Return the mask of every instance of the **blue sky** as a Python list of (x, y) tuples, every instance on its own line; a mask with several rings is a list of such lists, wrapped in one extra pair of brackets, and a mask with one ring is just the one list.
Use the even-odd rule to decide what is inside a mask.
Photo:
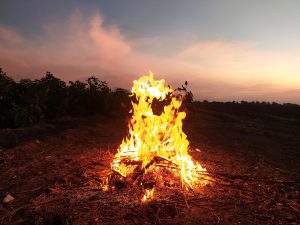
[(29, 1), (2, 0), (0, 4), (0, 49), (2, 53), (0, 57), (0, 65), (16, 78), (27, 77), (39, 77), (47, 70), (53, 71), (56, 75), (64, 79), (84, 79), (91, 74), (97, 74), (115, 86), (123, 86), (129, 88), (133, 79), (151, 70), (160, 78), (164, 78), (172, 84), (177, 85), (186, 79), (192, 81), (191, 87), (198, 99), (225, 100), (261, 100), (300, 103), (300, 47), (300, 1), (262, 0), (258, 1), (228, 0), (224, 1), (166, 0), (130, 0), (121, 2), (116, 0), (55, 1), (27, 0)]
[(87, 0), (83, 1), (67, 0), (63, 1), (55, 0), (50, 1), (40, 0), (33, 0), (25, 1), (13, 0), (5, 1), (1, 1), (1, 24), (5, 25), (12, 26), (29, 35), (33, 35), (40, 30), (41, 24), (53, 20), (65, 20), (75, 9), (79, 8), (87, 14), (100, 11), (105, 18), (105, 23), (114, 25), (117, 24), (119, 28), (129, 32), (130, 34), (142, 37), (147, 36), (176, 35), (192, 35), (196, 36), (200, 39), (223, 39), (237, 41), (244, 41), (259, 42), (271, 48), (275, 48), (295, 44), (299, 44), (300, 34), (300, 2), (288, 0), (287, 1), (277, 0), (255, 0), (251, 1), (235, 0), (228, 0), (224, 1), (212, 0), (208, 1), (190, 0), (185, 1), (179, 0), (130, 0), (121, 2), (117, 0)]

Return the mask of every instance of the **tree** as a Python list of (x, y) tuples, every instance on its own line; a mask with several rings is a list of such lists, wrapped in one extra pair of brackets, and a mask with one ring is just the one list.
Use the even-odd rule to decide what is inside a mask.
[(14, 115), (13, 110), (14, 109), (16, 105), (15, 101), (16, 97), (16, 93), (15, 91), (17, 84), (14, 80), (7, 76), (5, 72), (0, 67), (0, 119), (0, 127), (14, 127), (15, 123), (14, 122), (15, 113)]
[(64, 115), (66, 113), (67, 99), (67, 92), (66, 83), (63, 81), (55, 77), (52, 73), (48, 72), (47, 72), (45, 76), (38, 83), (40, 94), (41, 102), (42, 110), (47, 120), (51, 120), (59, 117)]
[(97, 78), (93, 76), (87, 79), (87, 91), (86, 102), (88, 111), (93, 114), (98, 113), (108, 114), (110, 109), (110, 95), (111, 91), (108, 85), (105, 81), (101, 81)]
[(71, 81), (69, 82), (68, 93), (68, 107), (67, 109), (70, 114), (74, 116), (81, 116), (89, 114), (86, 106), (87, 91), (87, 87), (86, 89), (87, 84), (83, 82), (81, 82), (77, 80), (78, 81), (73, 82)]

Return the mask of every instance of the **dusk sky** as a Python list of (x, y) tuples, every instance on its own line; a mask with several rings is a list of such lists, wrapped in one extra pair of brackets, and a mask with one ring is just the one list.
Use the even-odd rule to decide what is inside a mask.
[(92, 75), (107, 81), (111, 87), (130, 88), (133, 80), (151, 70), (157, 78), (163, 78), (174, 87), (189, 80), (189, 88), (198, 100), (208, 99), (222, 101), (251, 100), (300, 103), (300, 1), (284, 0), (218, 0), (210, 0), (204, 1), (196, 0), (129, 0), (125, 1), (113, 0), (84, 0), (51, 1), (35, 0), (0, 0), (0, 67), (15, 79), (26, 78), (39, 78), (49, 71), (65, 81), (78, 79), (83, 80)]

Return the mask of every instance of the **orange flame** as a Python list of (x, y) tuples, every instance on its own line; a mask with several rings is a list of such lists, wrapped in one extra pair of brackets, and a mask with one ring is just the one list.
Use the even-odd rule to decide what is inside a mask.
[(144, 202), (152, 198), (154, 193), (154, 188), (150, 189), (146, 189), (146, 191), (144, 195), (141, 200)]
[[(132, 94), (137, 100), (132, 102), (132, 117), (129, 123), (129, 135), (121, 144), (111, 166), (113, 170), (118, 172), (125, 177), (133, 172), (136, 167), (133, 163), (129, 164), (124, 162), (141, 162), (142, 168), (146, 170), (149, 168), (146, 166), (152, 163), (154, 158), (158, 157), (167, 161), (177, 166), (177, 170), (172, 170), (174, 174), (179, 168), (182, 187), (187, 189), (192, 188), (195, 183), (199, 183), (199, 172), (207, 171), (197, 162), (193, 161), (191, 157), (188, 153), (188, 149), (189, 143), (186, 134), (182, 131), (183, 120), (186, 116), (186, 112), (178, 111), (182, 103), (182, 98), (175, 97), (173, 89), (166, 85), (164, 80), (155, 81), (151, 72), (148, 76), (144, 76), (133, 82)], [(162, 113), (159, 115), (154, 114), (152, 105), (155, 98), (158, 101), (170, 100), (169, 104), (164, 106)], [(142, 199), (144, 201), (150, 198), (153, 194), (154, 189), (150, 190), (146, 190), (146, 192)]]

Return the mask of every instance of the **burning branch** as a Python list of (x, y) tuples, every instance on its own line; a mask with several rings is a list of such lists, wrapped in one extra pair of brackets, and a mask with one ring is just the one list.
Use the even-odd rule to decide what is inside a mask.
[[(180, 111), (183, 99), (174, 94), (174, 90), (170, 86), (166, 86), (164, 80), (155, 81), (152, 73), (148, 76), (145, 76), (133, 82), (132, 94), (133, 98), (132, 105), (132, 117), (129, 123), (129, 134), (127, 138), (123, 140), (111, 165), (112, 170), (118, 175), (123, 182), (128, 182), (141, 187), (145, 190), (145, 194), (142, 199), (145, 201), (153, 196), (154, 189), (154, 185), (160, 185), (167, 184), (166, 177), (171, 180), (170, 185), (176, 181), (180, 183), (182, 188), (187, 191), (192, 190), (194, 186), (208, 183), (199, 176), (199, 172), (207, 171), (197, 162), (193, 161), (187, 150), (189, 143), (185, 134), (182, 129), (183, 120), (186, 116), (185, 112)], [(154, 113), (155, 102), (163, 102), (165, 103), (160, 113)]]

